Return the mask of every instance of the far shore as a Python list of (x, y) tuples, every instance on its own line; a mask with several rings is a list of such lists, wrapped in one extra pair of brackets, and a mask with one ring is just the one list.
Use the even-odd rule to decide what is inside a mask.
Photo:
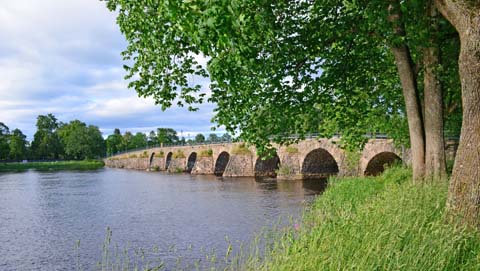
[(82, 160), (80, 161), (71, 161), (37, 162), (27, 162), (29, 161), (21, 162), (0, 162), (0, 172), (11, 172), (26, 171), (31, 169), (39, 171), (51, 171), (74, 170), (94, 170), (99, 169), (104, 167), (104, 162), (97, 160)]

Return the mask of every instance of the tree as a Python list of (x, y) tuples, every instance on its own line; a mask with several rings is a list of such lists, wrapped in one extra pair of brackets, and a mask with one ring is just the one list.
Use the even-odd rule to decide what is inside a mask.
[(123, 139), (120, 131), (117, 127), (116, 129), (115, 127), (113, 135), (109, 135), (106, 140), (107, 154), (109, 155), (113, 155), (121, 151), (122, 151), (122, 141)]
[(127, 131), (126, 131), (123, 136), (122, 143), (122, 149), (124, 150), (128, 150), (133, 149), (132, 144), (133, 134), (131, 132)]
[(159, 144), (172, 144), (177, 143), (179, 139), (178, 138), (177, 133), (174, 129), (170, 128), (158, 128), (157, 131), (157, 139)]
[[(370, 37), (376, 26), (364, 23), (367, 11), (385, 10), (373, 17), (383, 16), (385, 23), (387, 6), (380, 1), (370, 4), (368, 9), (360, 8), (361, 4), (348, 6), (339, 1), (324, 1), (320, 3), (313, 1), (265, 1), (234, 3), (203, 2), (199, 1), (142, 3), (126, 1), (108, 1), (109, 9), (121, 6), (118, 22), (130, 45), (124, 53), (129, 60), (138, 54), (142, 55), (141, 61), (134, 61), (134, 65), (127, 68), (129, 78), (139, 78), (130, 84), (142, 95), (152, 95), (165, 109), (175, 98), (181, 98), (179, 104), (191, 104), (199, 101), (196, 87), (184, 87), (190, 74), (203, 76), (205, 72), (197, 63), (192, 53), (200, 52), (210, 57), (208, 71), (213, 83), (211, 101), (219, 105), (214, 120), (232, 133), (239, 131), (239, 138), (255, 143), (260, 153), (270, 146), (270, 140), (280, 143), (291, 142), (290, 134), (298, 134), (301, 138), (313, 131), (328, 137), (341, 131), (343, 141), (358, 147), (366, 141), (364, 134), (378, 129), (396, 131), (403, 121), (404, 111), (398, 89), (392, 58), (385, 49), (385, 39), (381, 34)], [(154, 80), (155, 77), (167, 77), (169, 80)], [(145, 17), (146, 21), (138, 21), (138, 17)], [(165, 60), (158, 64), (159, 57)], [(182, 90), (177, 92), (178, 86), (182, 86)], [(159, 38), (152, 40), (152, 34)], [(364, 50), (367, 43), (370, 50)], [(387, 28), (384, 22), (383, 30)]]
[(480, 203), (478, 199), (480, 198), (480, 151), (480, 106), (480, 2), (468, 0), (435, 0), (435, 4), (444, 17), (448, 19), (458, 32), (460, 37), (461, 43), (460, 55), (458, 61), (462, 91), (463, 116), (460, 141), (451, 179), (449, 192), (448, 207), (452, 213), (460, 218), (462, 222), (476, 227), (480, 227)]
[(209, 135), (207, 139), (208, 142), (214, 143), (220, 141), (220, 139), (216, 134), (213, 133), (209, 134)]
[(158, 142), (157, 136), (153, 130), (151, 131), (150, 132), (148, 136), (148, 144), (149, 146), (153, 146), (159, 143)]
[(93, 125), (89, 125), (88, 128), (87, 133), (89, 140), (90, 144), (89, 142), (91, 156), (87, 156), (84, 158), (97, 158), (97, 159), (105, 156), (106, 150), (106, 143), (100, 130), (99, 127)]
[(132, 138), (131, 140), (129, 149), (135, 149), (143, 147), (146, 147), (147, 143), (147, 136), (143, 133), (137, 132)]
[(34, 139), (31, 148), (35, 159), (58, 159), (63, 152), (63, 148), (58, 135), (55, 131), (58, 129), (59, 125), (56, 118), (52, 113), (47, 115), (40, 115), (37, 117), (37, 121), (36, 125), (37, 129), (36, 133), (34, 135)]
[[(439, 176), (443, 175), (440, 113), (441, 98), (438, 75), (434, 70), (437, 62), (434, 9), (430, 1), (267, 1), (160, 1), (148, 2), (109, 0), (106, 6), (119, 12), (117, 21), (129, 44), (124, 54), (126, 60), (133, 60), (133, 65), (126, 67), (128, 78), (135, 78), (130, 85), (142, 96), (152, 96), (164, 108), (171, 106), (173, 101), (190, 105), (202, 100), (199, 86), (190, 86), (188, 77), (192, 75), (205, 76), (207, 70), (212, 83), (211, 101), (217, 103), (215, 121), (232, 133), (239, 132), (239, 138), (255, 143), (260, 152), (271, 146), (270, 140), (287, 143), (291, 134), (302, 136), (314, 129), (325, 137), (341, 131), (345, 146), (361, 146), (365, 141), (363, 133), (380, 130), (396, 136), (395, 129), (407, 123), (412, 150), (414, 175), (416, 181), (422, 180), (425, 172)], [(479, 59), (473, 56), (479, 55), (479, 2), (469, 0), (434, 0), (435, 6), (460, 33), (461, 49), (459, 61), (462, 86), (463, 112), (461, 141), (452, 181), (451, 195), (474, 191), (464, 187), (479, 187), (478, 177), (479, 153), (475, 152), (478, 140)], [(478, 204), (468, 196), (451, 196), (450, 206), (456, 206), (480, 221)], [(195, 53), (210, 57), (206, 70), (195, 59)], [(438, 161), (434, 163), (425, 163), (425, 159)], [(420, 97), (424, 96), (423, 109)]]
[(57, 132), (64, 147), (65, 158), (78, 160), (98, 158), (103, 157), (105, 153), (105, 143), (98, 127), (92, 125), (88, 126), (85, 123), (78, 120), (74, 120), (67, 124), (63, 124), (58, 128)]
[(14, 129), (11, 134), (10, 138), (9, 149), (9, 157), (10, 159), (19, 161), (27, 158), (27, 149), (28, 143), (26, 139), (26, 136), (18, 129)]
[(8, 126), (7, 127), (4, 123), (0, 122), (0, 160), (5, 159), (7, 159), (9, 155), (9, 142), (10, 132)]
[(221, 136), (221, 141), (228, 142), (232, 141), (232, 137), (229, 135), (231, 134), (225, 133)]
[(200, 133), (196, 135), (195, 138), (195, 142), (198, 143), (204, 143), (205, 141), (205, 136), (202, 134)]

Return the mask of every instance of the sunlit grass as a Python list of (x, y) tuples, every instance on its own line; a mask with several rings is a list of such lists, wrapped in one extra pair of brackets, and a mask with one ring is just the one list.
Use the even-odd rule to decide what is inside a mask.
[(242, 269), (259, 270), (480, 270), (480, 240), (477, 233), (448, 223), (445, 218), (445, 205), (448, 185), (444, 183), (430, 184), (420, 186), (412, 184), (409, 170), (400, 168), (389, 169), (383, 176), (375, 178), (349, 178), (341, 180), (332, 180), (325, 193), (315, 201), (304, 217), (304, 223), (298, 232), (292, 230), (279, 239), (275, 240), (272, 249), (266, 252), (265, 256), (255, 261), (248, 260)]
[[(226, 237), (227, 247), (226, 251), (202, 251), (201, 255), (205, 256), (193, 262), (183, 262), (183, 255), (177, 254), (174, 249), (168, 254), (177, 259), (174, 265), (166, 265), (160, 258), (152, 262), (142, 262), (144, 250), (134, 249), (124, 250), (123, 256), (117, 253), (105, 253), (98, 270), (480, 270), (480, 239), (478, 233), (450, 223), (445, 218), (445, 207), (448, 183), (413, 185), (411, 181), (411, 170), (399, 167), (395, 167), (388, 170), (380, 177), (331, 179), (327, 190), (310, 205), (306, 209), (301, 223), (290, 221), (290, 225), (280, 220), (272, 227), (263, 229), (249, 245), (234, 243)], [(104, 249), (110, 247), (110, 237), (107, 233), (108, 244)]]

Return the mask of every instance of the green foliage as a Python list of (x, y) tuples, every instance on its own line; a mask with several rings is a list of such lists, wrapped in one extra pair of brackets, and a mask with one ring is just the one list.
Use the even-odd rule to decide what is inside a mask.
[(161, 158), (165, 157), (165, 153), (162, 151), (159, 152), (154, 155), (155, 158)]
[(344, 159), (345, 166), (350, 176), (351, 175), (356, 175), (358, 170), (359, 163), (361, 155), (361, 151), (359, 150), (355, 150), (357, 151), (346, 151), (345, 154), (345, 161)]
[(183, 151), (182, 150), (178, 150), (176, 151), (172, 154), (172, 158), (175, 159), (181, 159), (186, 157)]
[(148, 155), (147, 151), (145, 151), (138, 157), (143, 158), (149, 158), (149, 153)]
[(138, 155), (135, 154), (131, 154), (127, 157), (130, 158), (138, 158)]
[(9, 140), (10, 134), (8, 126), (7, 127), (4, 123), (0, 122), (0, 160), (7, 159), (10, 151), (9, 146)]
[(107, 154), (109, 155), (113, 155), (123, 150), (124, 150), (123, 147), (122, 141), (123, 143), (123, 138), (119, 129), (117, 127), (114, 131), (113, 135), (109, 135), (106, 140)]
[(57, 131), (56, 131), (61, 141), (65, 158), (69, 159), (78, 160), (99, 158), (105, 155), (106, 148), (104, 139), (98, 127), (91, 125), (87, 126), (85, 123), (78, 120), (74, 120), (67, 124), (61, 124)]
[(210, 134), (209, 135), (206, 141), (209, 142), (214, 143), (220, 141), (220, 136), (219, 138), (216, 134), (212, 133)]
[(33, 158), (38, 159), (58, 159), (63, 152), (63, 147), (58, 134), (56, 132), (59, 127), (59, 124), (56, 118), (53, 114), (46, 115), (39, 115), (37, 118), (37, 124), (36, 122), (37, 130), (34, 135), (34, 139), (31, 145), (32, 152)]
[(138, 132), (131, 138), (129, 145), (128, 144), (128, 149), (136, 149), (144, 147), (146, 147), (147, 143), (147, 137), (144, 133)]
[(246, 143), (242, 143), (235, 145), (232, 149), (232, 154), (237, 155), (251, 155), (251, 152), (245, 144)]
[[(303, 138), (308, 133), (318, 133), (325, 138), (338, 133), (342, 135), (342, 145), (349, 149), (359, 149), (366, 141), (365, 134), (378, 132), (385, 133), (402, 144), (409, 142), (406, 115), (398, 73), (390, 49), (391, 45), (406, 44), (412, 53), (414, 63), (421, 67), (423, 50), (429, 44), (431, 35), (426, 10), (428, 3), (424, 1), (399, 1), (407, 31), (406, 37), (397, 34), (388, 19), (388, 1), (205, 1), (201, 0), (181, 1), (163, 1), (107, 0), (107, 8), (118, 13), (117, 22), (129, 45), (123, 54), (130, 66), (125, 66), (131, 86), (142, 96), (151, 96), (164, 109), (176, 102), (194, 109), (193, 105), (203, 101), (206, 94), (199, 86), (190, 84), (192, 76), (207, 77), (212, 81), (210, 101), (218, 105), (213, 120), (216, 124), (225, 126), (228, 131), (239, 135), (239, 139), (255, 144), (260, 154), (273, 147), (269, 142), (288, 143), (296, 140), (288, 137), (293, 134)], [(442, 51), (441, 82), (448, 86), (446, 100), (457, 113), (445, 125), (458, 131), (458, 118), (460, 110), (458, 79), (455, 62), (458, 54), (457, 37), (450, 38), (452, 26), (441, 18), (439, 33)], [(209, 58), (206, 68), (197, 62), (197, 55)], [(421, 95), (422, 72), (419, 68), (418, 81)]]
[(177, 132), (174, 129), (170, 128), (158, 128), (157, 131), (157, 139), (159, 144), (172, 144), (178, 142), (179, 138), (178, 140)]
[(205, 150), (201, 150), (198, 155), (200, 156), (198, 157), (212, 157), (213, 155), (213, 150), (211, 149), (203, 149)]
[(195, 137), (195, 142), (198, 143), (204, 143), (205, 141), (205, 136), (202, 134), (197, 134)]
[(26, 159), (27, 157), (28, 152), (27, 148), (28, 144), (26, 137), (19, 129), (14, 129), (11, 134), (10, 136), (9, 149), (9, 158), (13, 160), (17, 160), (17, 161)]

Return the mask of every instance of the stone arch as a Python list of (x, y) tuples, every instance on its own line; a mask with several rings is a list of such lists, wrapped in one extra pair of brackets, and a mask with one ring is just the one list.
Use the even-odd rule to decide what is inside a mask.
[(224, 151), (222, 152), (221, 152), (217, 158), (215, 163), (214, 174), (217, 176), (222, 176), (225, 170), (230, 159), (230, 155), (228, 152)]
[(276, 154), (272, 157), (264, 160), (262, 157), (258, 157), (255, 163), (254, 174), (255, 172), (255, 177), (267, 177), (276, 178), (277, 174), (277, 170), (279, 169), (280, 164), (280, 160), (279, 156)]
[(148, 169), (151, 169), (153, 161), (155, 156), (155, 152), (152, 152), (149, 159)]
[[(368, 175), (377, 175), (383, 171), (383, 164), (390, 164), (389, 162), (396, 157), (399, 161), (408, 162), (408, 155), (404, 155), (403, 151), (400, 150), (395, 147), (393, 140), (389, 139), (372, 139), (367, 142), (364, 148), (362, 155), (359, 162), (358, 174), (363, 176)], [(367, 172), (367, 168), (373, 159), (373, 162), (370, 166), (369, 170)], [(377, 168), (377, 170), (372, 170), (373, 168)], [(375, 156), (380, 155), (377, 157)]]
[(376, 176), (382, 174), (385, 169), (385, 165), (389, 166), (397, 162), (401, 161), (401, 159), (396, 153), (392, 152), (380, 152), (374, 156), (369, 160), (365, 169), (363, 173), (366, 176)]
[(173, 153), (171, 151), (167, 154), (165, 162), (165, 168), (167, 171), (169, 167), (172, 160)]
[(321, 178), (326, 178), (333, 175), (337, 175), (339, 172), (339, 167), (335, 159), (332, 154), (326, 150), (322, 148), (318, 148), (311, 151), (307, 154), (303, 160), (301, 172), (304, 179)]
[(197, 154), (196, 152), (192, 152), (188, 157), (187, 162), (186, 172), (191, 173), (195, 165), (197, 158)]

